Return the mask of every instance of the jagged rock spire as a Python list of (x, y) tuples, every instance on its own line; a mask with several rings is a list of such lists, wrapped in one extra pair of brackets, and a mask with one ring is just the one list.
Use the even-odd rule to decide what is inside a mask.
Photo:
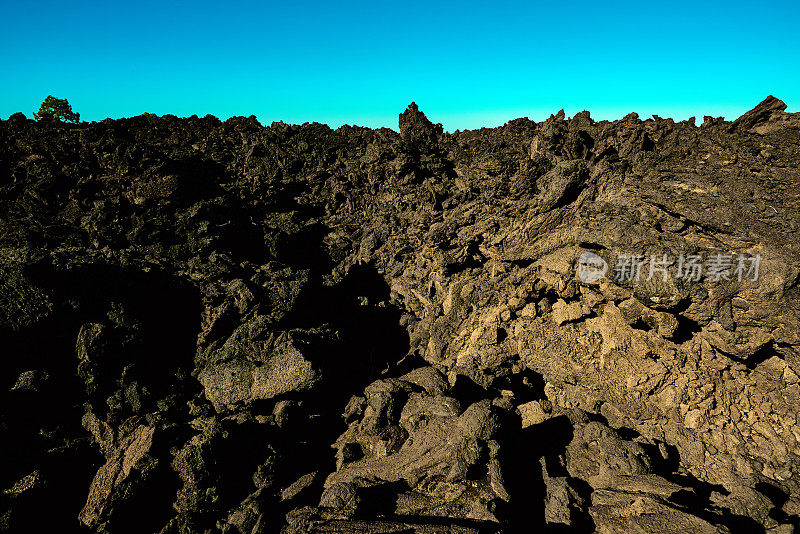
[(411, 144), (420, 144), (435, 143), (440, 135), (444, 132), (442, 124), (433, 124), (419, 109), (415, 102), (412, 102), (405, 111), (399, 115), (399, 127), (401, 138), (405, 141)]

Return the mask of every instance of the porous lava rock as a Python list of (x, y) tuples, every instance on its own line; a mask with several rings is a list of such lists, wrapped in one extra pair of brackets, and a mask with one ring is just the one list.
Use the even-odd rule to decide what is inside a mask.
[[(412, 104), (399, 118), (399, 131), (318, 124), (261, 126), (255, 118), (141, 117), (71, 125), (30, 121), (17, 113), (0, 125), (0, 532), (306, 533), (677, 532), (793, 532), (800, 527), (800, 115), (771, 96), (736, 120), (706, 116), (701, 124), (630, 114), (614, 123), (560, 112), (540, 123), (518, 118), (500, 127), (447, 133)], [(759, 259), (758, 271), (735, 271), (740, 261)], [(603, 271), (587, 279), (586, 266)]]

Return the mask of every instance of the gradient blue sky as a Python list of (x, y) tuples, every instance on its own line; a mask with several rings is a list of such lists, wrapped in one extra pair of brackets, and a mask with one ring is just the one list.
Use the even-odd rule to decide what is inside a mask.
[(790, 111), (800, 110), (800, 1), (773, 2), (709, 1), (637, 2), (589, 1), (558, 2), (462, 1), (347, 2), (151, 1), (123, 3), (104, 1), (0, 1), (0, 118), (20, 110), (30, 117), (47, 94), (67, 98), (84, 121), (151, 113), (183, 116), (212, 114), (224, 119), (234, 115), (256, 115), (262, 123), (320, 121), (335, 127), (344, 124), (397, 128), (397, 116), (413, 99), (434, 122), (442, 122), (447, 130), (499, 125), (520, 115), (541, 121), (562, 107), (570, 115), (587, 108), (595, 119), (616, 119), (631, 111), (680, 119), (707, 114), (735, 118), (771, 93), (787, 102)]

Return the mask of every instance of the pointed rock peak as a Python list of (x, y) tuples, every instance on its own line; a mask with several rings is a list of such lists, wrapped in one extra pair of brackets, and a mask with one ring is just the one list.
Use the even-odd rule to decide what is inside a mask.
[(594, 124), (589, 111), (584, 110), (574, 115), (570, 120), (570, 127), (576, 127), (574, 128), (584, 129), (589, 127)]
[(772, 120), (776, 115), (780, 115), (787, 107), (786, 103), (770, 95), (755, 107), (742, 115), (731, 124), (730, 130), (743, 129), (748, 129), (765, 122)]
[(772, 95), (770, 95), (750, 111), (762, 109), (767, 109), (774, 110), (783, 111), (787, 108), (787, 104)]
[(405, 111), (399, 115), (399, 127), (401, 138), (407, 141), (435, 141), (438, 136), (443, 132), (443, 128), (441, 124), (433, 124), (419, 109), (415, 102), (412, 102)]
[(550, 117), (544, 122), (553, 122), (564, 121), (566, 116), (565, 111), (564, 109), (560, 109), (557, 114), (551, 114)]
[(412, 102), (403, 113), (399, 115), (399, 125), (401, 133), (405, 130), (418, 126), (426, 126), (430, 125), (432, 127), (433, 125), (427, 118), (423, 112), (421, 112), (415, 102)]

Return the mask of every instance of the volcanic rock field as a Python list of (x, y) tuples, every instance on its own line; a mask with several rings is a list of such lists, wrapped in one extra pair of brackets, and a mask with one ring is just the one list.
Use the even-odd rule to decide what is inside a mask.
[(741, 117), (681, 121), (630, 114), (613, 123), (561, 112), (538, 124), (523, 117), (496, 128), (447, 133), (412, 104), (399, 117), (398, 130), (259, 123), (255, 118), (143, 116), (73, 125), (12, 115), (0, 128), (0, 531), (25, 533), (436, 534), (571, 532), (629, 533), (793, 533), (800, 529), (800, 115), (770, 96)]

